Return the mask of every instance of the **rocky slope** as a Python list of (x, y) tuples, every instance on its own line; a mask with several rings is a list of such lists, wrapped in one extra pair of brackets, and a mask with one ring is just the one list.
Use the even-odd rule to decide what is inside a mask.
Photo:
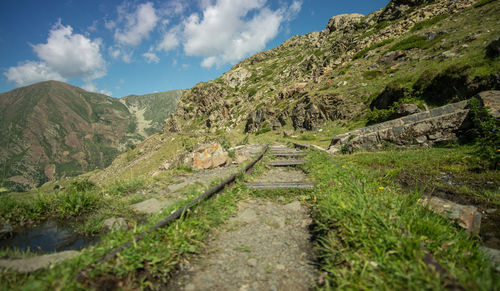
[[(172, 108), (182, 91), (160, 93), (149, 96), (129, 96), (123, 101), (100, 94), (92, 93), (64, 83), (55, 81), (47, 81), (0, 94), (0, 131), (2, 138), (0, 149), (0, 185), (14, 191), (26, 190), (50, 180), (64, 176), (69, 176), (108, 166), (115, 157), (129, 146), (139, 142), (158, 130), (157, 118), (165, 119), (174, 109), (165, 110), (160, 117), (152, 115), (148, 106), (157, 106), (159, 102), (167, 105), (162, 108)], [(137, 112), (143, 113), (138, 119)], [(138, 128), (142, 129), (141, 133), (136, 132)]]
[(220, 132), (235, 129), (242, 132), (252, 132), (292, 127), (297, 130), (317, 130), (331, 120), (346, 124), (356, 120), (378, 122), (397, 117), (397, 107), (404, 103), (415, 103), (422, 107), (425, 103), (432, 107), (466, 99), (483, 90), (500, 88), (500, 63), (496, 60), (499, 56), (488, 57), (485, 51), (500, 35), (500, 3), (495, 1), (482, 5), (476, 5), (474, 0), (446, 0), (436, 1), (414, 0), (393, 0), (385, 8), (365, 16), (358, 14), (334, 16), (323, 31), (293, 37), (278, 47), (255, 55), (237, 64), (228, 72), (213, 81), (198, 84), (184, 94), (175, 114), (165, 121), (164, 132)]
[(178, 102), (185, 90), (172, 90), (170, 91), (160, 92), (142, 95), (129, 95), (122, 98), (119, 100), (128, 108), (131, 113), (135, 114), (137, 122), (137, 130), (142, 136), (147, 137), (162, 130), (164, 120), (170, 116), (175, 110)]

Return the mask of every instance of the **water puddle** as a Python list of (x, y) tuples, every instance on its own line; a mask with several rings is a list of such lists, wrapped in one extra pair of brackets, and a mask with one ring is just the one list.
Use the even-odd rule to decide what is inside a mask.
[(55, 252), (53, 251), (79, 250), (94, 243), (98, 242), (98, 237), (88, 237), (73, 233), (71, 229), (66, 225), (61, 224), (55, 221), (50, 220), (42, 223), (42, 224), (30, 229), (23, 229), (15, 231), (11, 237), (5, 237), (0, 240), (0, 249), (17, 249), (23, 251), (31, 250), (31, 252), (38, 253)]

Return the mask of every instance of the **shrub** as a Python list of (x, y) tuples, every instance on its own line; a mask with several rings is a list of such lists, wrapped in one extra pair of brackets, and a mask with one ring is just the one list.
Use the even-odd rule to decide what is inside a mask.
[(417, 31), (422, 29), (433, 25), (445, 19), (450, 15), (447, 14), (442, 14), (426, 20), (420, 22), (415, 24), (410, 31)]
[(353, 60), (355, 60), (364, 57), (366, 54), (367, 53), (372, 50), (383, 46), (390, 43), (395, 39), (392, 38), (388, 38), (390, 39), (387, 39), (378, 43), (373, 44), (370, 46), (363, 49), (359, 51), (353, 56)]
[(500, 159), (500, 120), (490, 115), (487, 109), (478, 99), (474, 98), (469, 102), (472, 121), (474, 126), (472, 132), (475, 139), (476, 149), (475, 154), (484, 161), (486, 166), (497, 169)]
[(389, 49), (390, 51), (403, 50), (408, 50), (414, 48), (424, 48), (428, 46), (431, 42), (426, 40), (428, 39), (424, 36), (417, 35), (413, 35), (397, 43)]
[(481, 7), (489, 3), (496, 1), (497, 0), (481, 0), (477, 2), (473, 5), (476, 9), (477, 8)]

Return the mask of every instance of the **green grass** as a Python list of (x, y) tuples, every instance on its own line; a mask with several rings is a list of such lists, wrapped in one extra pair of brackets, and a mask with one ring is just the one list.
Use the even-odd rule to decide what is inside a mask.
[(383, 46), (390, 43), (394, 41), (393, 37), (385, 40), (374, 44), (359, 51), (353, 56), (353, 60), (359, 59), (363, 57), (370, 51)]
[(478, 8), (490, 3), (495, 1), (497, 0), (481, 0), (477, 2), (473, 5), (476, 8)]
[(389, 51), (404, 50), (408, 50), (414, 48), (424, 48), (428, 46), (430, 42), (428, 40), (427, 42), (427, 37), (418, 35), (413, 35), (409, 37), (398, 42), (389, 49)]
[[(479, 242), (474, 238), (469, 238), (465, 231), (457, 228), (446, 220), (422, 207), (417, 203), (420, 193), (416, 192), (404, 194), (383, 181), (377, 174), (368, 170), (357, 169), (349, 164), (340, 167), (328, 161), (326, 154), (313, 152), (309, 156), (308, 161), (305, 167), (315, 179), (318, 185), (312, 195), (317, 204), (313, 206), (313, 216), (317, 241), (317, 250), (322, 270), (328, 272), (325, 289), (388, 290), (405, 289), (416, 290), (429, 289), (442, 290), (449, 284), (457, 284), (466, 289), (493, 290), (500, 287), (499, 275), (492, 268), (477, 248)], [(449, 276), (441, 275), (423, 261), (426, 254), (432, 255)]]
[(426, 20), (420, 22), (415, 24), (410, 31), (414, 32), (434, 25), (439, 22), (449, 17), (449, 15), (447, 14), (442, 14)]

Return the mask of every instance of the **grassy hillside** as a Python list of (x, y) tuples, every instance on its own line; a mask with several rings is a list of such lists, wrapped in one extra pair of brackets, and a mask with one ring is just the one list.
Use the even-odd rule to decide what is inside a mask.
[(0, 95), (0, 133), (5, 138), (0, 149), (1, 180), (2, 186), (15, 190), (25, 190), (42, 184), (48, 180), (78, 174), (98, 168), (103, 168), (110, 164), (128, 141), (138, 141), (141, 137), (136, 135), (131, 127), (129, 109), (116, 99), (101, 94), (91, 93), (64, 83), (53, 81), (48, 81), (17, 89)]

